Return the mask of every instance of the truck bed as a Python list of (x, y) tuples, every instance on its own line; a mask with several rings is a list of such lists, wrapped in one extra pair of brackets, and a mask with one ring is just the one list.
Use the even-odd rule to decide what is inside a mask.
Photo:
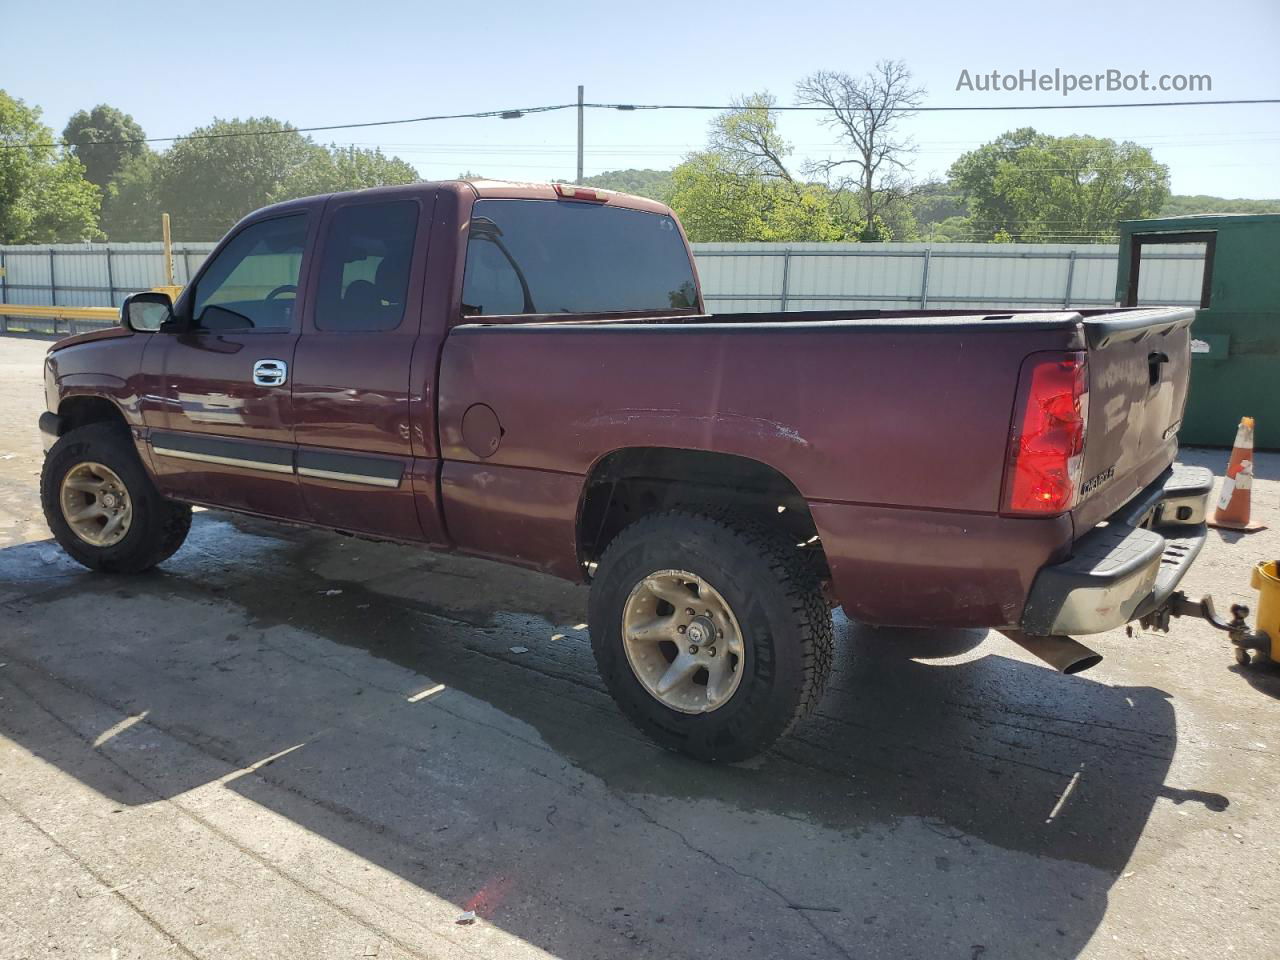
[[(535, 482), (543, 485), (545, 535), (561, 538), (564, 554), (552, 568), (561, 573), (577, 561), (570, 535), (583, 477), (615, 449), (648, 447), (714, 451), (764, 463), (788, 479), (813, 512), (829, 556), (848, 559), (835, 573), (836, 587), (853, 615), (870, 622), (907, 623), (918, 605), (940, 624), (1011, 623), (1039, 566), (1068, 556), (1073, 542), (1155, 480), (1173, 462), (1189, 363), (1190, 309), (1038, 311), (992, 314), (955, 311), (842, 311), (586, 318), (528, 317), (470, 321), (454, 328), (444, 345), (439, 402), (446, 496), (454, 505), (449, 527), (488, 537), (483, 504), (501, 496), (519, 502)], [(1002, 485), (1020, 370), (1034, 353), (1088, 351), (1092, 389), (1080, 500), (1073, 511), (1044, 519), (1007, 518), (1001, 514)], [(501, 443), (492, 455), (479, 456), (452, 425), (476, 402), (492, 407), (503, 428)], [(929, 603), (920, 604), (919, 584), (934, 584)], [(932, 545), (928, 556), (902, 547), (912, 542)], [(495, 542), (487, 552), (511, 555), (511, 545)]]

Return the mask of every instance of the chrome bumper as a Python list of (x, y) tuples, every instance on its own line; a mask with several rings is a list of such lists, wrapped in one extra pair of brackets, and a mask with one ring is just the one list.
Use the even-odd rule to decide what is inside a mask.
[(1214, 477), (1208, 469), (1175, 464), (1107, 521), (1075, 542), (1071, 559), (1040, 569), (1022, 615), (1021, 630), (1030, 635), (1076, 635), (1103, 632), (1144, 616), (1167, 601), (1198, 554), (1206, 538), (1205, 515)]

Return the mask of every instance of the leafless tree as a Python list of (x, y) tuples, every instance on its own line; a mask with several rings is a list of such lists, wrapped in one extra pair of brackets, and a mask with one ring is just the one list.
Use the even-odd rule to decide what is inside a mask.
[(912, 85), (912, 75), (902, 60), (883, 60), (860, 78), (838, 71), (817, 71), (797, 84), (796, 94), (799, 104), (826, 107), (823, 120), (851, 150), (849, 157), (811, 162), (805, 172), (824, 177), (835, 189), (857, 189), (862, 214), (868, 224), (887, 206), (909, 195), (909, 158), (915, 145), (898, 131), (900, 121), (911, 116), (923, 101), (926, 89)]

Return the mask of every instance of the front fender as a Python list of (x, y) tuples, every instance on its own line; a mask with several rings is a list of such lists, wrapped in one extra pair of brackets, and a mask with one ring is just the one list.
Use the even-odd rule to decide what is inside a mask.
[(131, 427), (142, 427), (141, 403), (143, 396), (143, 382), (142, 363), (145, 340), (136, 338), (104, 340), (52, 351), (46, 356), (44, 377), (47, 409), (64, 414), (63, 405), (70, 399), (82, 397), (102, 398), (112, 403)]
[(139, 396), (127, 380), (110, 374), (97, 374), (81, 373), (58, 378), (55, 383), (56, 405), (49, 408), (62, 414), (67, 401), (79, 398), (90, 398), (101, 399), (111, 403), (119, 412), (123, 420), (132, 427), (140, 427), (142, 423), (139, 410)]

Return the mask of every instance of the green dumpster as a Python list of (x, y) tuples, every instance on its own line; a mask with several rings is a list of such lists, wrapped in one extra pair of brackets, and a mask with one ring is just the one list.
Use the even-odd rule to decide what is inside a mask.
[[(1180, 438), (1186, 444), (1230, 447), (1241, 416), (1256, 417), (1255, 444), (1262, 449), (1280, 449), (1280, 214), (1250, 215), (1223, 214), (1121, 221), (1116, 296), (1121, 305), (1134, 306), (1147, 301), (1139, 298), (1141, 276), (1157, 259), (1196, 258), (1203, 249), (1204, 267), (1202, 287), (1189, 302), (1199, 307), (1192, 329), (1192, 370), (1190, 394)], [(1195, 244), (1192, 248), (1169, 246)]]

